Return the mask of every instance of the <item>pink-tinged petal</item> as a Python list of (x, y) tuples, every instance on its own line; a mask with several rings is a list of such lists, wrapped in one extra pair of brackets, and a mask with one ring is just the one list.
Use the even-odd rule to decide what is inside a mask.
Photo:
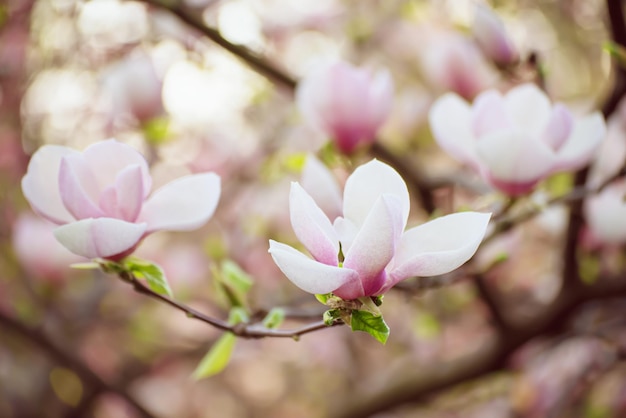
[(144, 199), (144, 183), (140, 165), (130, 165), (124, 169), (119, 173), (115, 183), (115, 187), (117, 198), (117, 210), (116, 217), (132, 222), (136, 220), (141, 210)]
[(513, 63), (518, 60), (518, 53), (513, 43), (506, 32), (504, 25), (498, 16), (487, 6), (482, 4), (476, 3), (474, 9), (474, 20), (472, 26), (472, 32), (483, 52), (496, 63), (505, 65)]
[(489, 134), (478, 143), (477, 151), (483, 164), (488, 171), (489, 176), (499, 181), (521, 183), (535, 181), (547, 175), (555, 164), (556, 158), (551, 148), (545, 143), (535, 138), (530, 138), (520, 132), (510, 131)]
[(337, 265), (338, 261), (339, 245), (339, 239), (331, 223), (324, 213), (317, 205), (311, 197), (298, 183), (294, 182), (291, 186), (290, 199), (290, 217), (292, 226), (296, 235), (317, 261), (330, 265)]
[(385, 285), (384, 290), (388, 289), (400, 281), (413, 276), (432, 276), (447, 273), (459, 267), (473, 256), (484, 236), (491, 215), (477, 212), (462, 212), (441, 217), (406, 231), (403, 236), (393, 261), (393, 265), (389, 271), (389, 280)]
[(62, 159), (66, 156), (72, 154), (79, 154), (74, 150), (63, 146), (51, 145), (45, 145), (37, 150), (33, 155), (29, 163), (27, 173), (23, 178), (21, 184), (23, 193), (33, 209), (39, 214), (49, 220), (57, 224), (62, 224), (75, 221), (74, 218), (64, 205), (61, 196), (59, 188), (59, 172)]
[(350, 249), (345, 255), (344, 267), (357, 271), (366, 296), (376, 294), (384, 283), (385, 275), (381, 273), (389, 263), (393, 257), (404, 227), (402, 216), (403, 207), (399, 199), (392, 195), (383, 195), (377, 201), (365, 220)]
[(299, 110), (306, 122), (311, 126), (319, 130), (325, 130), (325, 121), (322, 114), (322, 110), (330, 106), (332, 99), (332, 89), (328, 88), (329, 84), (328, 69), (331, 66), (327, 63), (318, 66), (312, 71), (304, 77), (298, 85), (296, 92), (296, 102)]
[(331, 171), (318, 159), (312, 155), (308, 155), (302, 172), (301, 181), (301, 185), (330, 219), (333, 220), (342, 214), (342, 202), (341, 191), (337, 182)]
[(587, 199), (584, 205), (585, 216), (594, 238), (603, 243), (612, 244), (620, 244), (626, 242), (626, 203), (624, 199), (626, 195), (626, 183), (622, 180), (608, 186), (598, 194)]
[(144, 204), (137, 221), (148, 223), (147, 234), (159, 230), (193, 230), (205, 224), (213, 214), (217, 206), (221, 192), (220, 177), (214, 173), (202, 173), (183, 177), (175, 180), (158, 189)]
[(626, 134), (620, 117), (614, 115), (608, 120), (606, 138), (600, 146), (590, 170), (587, 185), (592, 188), (596, 188), (609, 179), (618, 173), (626, 160)]
[(606, 135), (606, 125), (604, 119), (600, 113), (596, 112), (575, 122), (571, 135), (558, 151), (557, 156), (558, 160), (553, 171), (558, 171), (578, 169), (589, 162), (602, 141)]
[(394, 94), (394, 82), (388, 70), (384, 69), (373, 74), (371, 80), (369, 90), (368, 112), (371, 123), (377, 127), (381, 126), (386, 120), (392, 109)]
[(334, 221), (333, 226), (338, 236), (342, 246), (342, 251), (344, 255), (348, 252), (351, 247), (353, 242), (359, 231), (359, 228), (352, 222), (348, 219), (341, 217), (339, 217)]
[(59, 189), (63, 203), (68, 210), (77, 220), (89, 218), (98, 218), (104, 216), (104, 212), (99, 207), (97, 201), (93, 200), (94, 190), (99, 194), (94, 176), (89, 168), (85, 164), (85, 162), (81, 155), (68, 155), (62, 159), (59, 171)]
[(477, 157), (475, 152), (476, 140), (472, 133), (471, 114), (471, 109), (467, 102), (457, 95), (453, 93), (448, 93), (439, 98), (432, 106), (429, 113), (429, 121), (431, 130), (436, 141), (443, 150), (454, 158), (461, 162), (475, 166)]
[(364, 223), (374, 205), (383, 194), (393, 195), (399, 197), (399, 203), (402, 207), (401, 214), (401, 218), (403, 221), (403, 226), (406, 225), (410, 208), (410, 199), (406, 184), (402, 177), (390, 166), (375, 159), (358, 167), (347, 180), (344, 189), (344, 217), (351, 220), (358, 228)]
[(100, 218), (96, 219), (86, 219), (60, 226), (54, 231), (54, 235), (60, 243), (73, 253), (88, 258), (109, 258), (127, 252), (137, 245), (144, 235), (146, 228), (146, 224), (136, 224), (110, 218)]
[(325, 294), (333, 291), (349, 282), (353, 282), (358, 281), (358, 273), (353, 270), (336, 266), (330, 266), (311, 259), (300, 252), (289, 246), (272, 240), (269, 241), (270, 246), (269, 251), (275, 263), (290, 281), (304, 291), (315, 294)]
[(555, 151), (560, 149), (562, 145), (566, 142), (570, 135), (574, 124), (574, 119), (570, 111), (563, 104), (556, 104), (553, 109), (550, 118), (543, 134), (543, 140), (551, 146)]
[(143, 184), (144, 196), (144, 200), (151, 190), (152, 182), (146, 160), (137, 150), (126, 144), (117, 141), (113, 139), (98, 142), (91, 145), (84, 150), (83, 155), (97, 179), (98, 185), (102, 191), (108, 186), (115, 184), (119, 172), (120, 172), (130, 165), (137, 165), (140, 167)]
[[(366, 296), (371, 296), (372, 294), (366, 293), (361, 281), (357, 279), (358, 280), (352, 280), (337, 289), (333, 291), (333, 294), (345, 300), (351, 300)], [(384, 283), (386, 275), (384, 270), (380, 272), (381, 279), (376, 280), (378, 282)]]
[(551, 108), (550, 102), (548, 98), (535, 84), (528, 83), (516, 87), (510, 90), (505, 97), (505, 106), (511, 120), (520, 129), (532, 136), (541, 136), (550, 118)]
[(512, 124), (505, 110), (504, 100), (501, 94), (495, 90), (490, 90), (480, 94), (475, 100), (472, 107), (472, 130), (474, 135), (478, 140), (482, 137), (490, 133), (500, 131), (512, 129)]

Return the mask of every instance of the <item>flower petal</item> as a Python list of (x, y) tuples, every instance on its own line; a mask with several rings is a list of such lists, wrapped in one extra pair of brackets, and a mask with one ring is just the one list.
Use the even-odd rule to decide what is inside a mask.
[(478, 139), (486, 135), (495, 131), (508, 130), (512, 128), (512, 124), (509, 118), (504, 105), (504, 99), (500, 93), (496, 90), (489, 90), (478, 95), (474, 102), (471, 110), (472, 128), (474, 136)]
[(405, 226), (408, 218), (410, 207), (410, 203), (408, 191), (405, 183), (401, 176), (390, 166), (375, 159), (357, 168), (347, 180), (344, 189), (344, 217), (350, 220), (358, 227), (362, 225), (381, 195), (386, 194), (397, 196), (402, 209), (401, 214), (401, 218)]
[(461, 162), (475, 166), (477, 157), (475, 151), (476, 140), (472, 134), (471, 117), (471, 109), (468, 103), (455, 93), (448, 93), (439, 98), (432, 106), (429, 113), (429, 121), (431, 130), (436, 141), (443, 150), (454, 158)]
[(559, 171), (576, 169), (588, 163), (593, 156), (596, 150), (606, 135), (606, 125), (604, 119), (600, 113), (596, 112), (575, 122), (570, 136), (558, 151), (557, 156), (557, 162), (553, 171)]
[(117, 211), (120, 218), (131, 222), (135, 221), (141, 210), (145, 194), (143, 177), (140, 165), (131, 165), (120, 171), (115, 182), (115, 187), (117, 198)]
[(56, 239), (69, 250), (75, 254), (90, 258), (106, 258), (122, 254), (137, 245), (142, 238), (146, 229), (146, 224), (136, 224), (110, 218), (99, 218), (97, 219), (86, 219), (64, 225), (57, 228), (54, 232)]
[(78, 152), (67, 147), (55, 145), (45, 145), (40, 148), (33, 155), (29, 163), (27, 173), (23, 178), (21, 184), (23, 193), (33, 209), (39, 214), (49, 220), (57, 224), (62, 224), (75, 221), (74, 218), (64, 205), (59, 189), (59, 173), (61, 161), (65, 156), (73, 154), (78, 154)]
[(393, 195), (384, 195), (379, 198), (367, 217), (345, 257), (344, 267), (357, 271), (364, 290), (365, 295), (374, 295), (384, 283), (385, 276), (381, 274), (393, 257), (404, 228), (402, 213), (403, 208), (399, 198)]
[(626, 194), (626, 182), (622, 180), (611, 184), (602, 190), (599, 194), (592, 196), (585, 200), (584, 205), (585, 216), (594, 237), (604, 243), (619, 244), (626, 241), (626, 204), (623, 199)]
[(545, 143), (536, 138), (530, 138), (521, 132), (510, 131), (508, 132), (495, 132), (486, 136), (478, 143), (477, 150), (479, 156), (485, 167), (489, 172), (489, 176), (503, 182), (517, 182), (521, 183), (535, 181), (548, 174), (554, 165), (556, 158), (551, 148)]
[(491, 214), (472, 212), (462, 212), (441, 217), (406, 231), (403, 236), (393, 261), (393, 265), (389, 273), (389, 281), (385, 284), (384, 291), (408, 277), (417, 276), (430, 276), (444, 274), (459, 267), (473, 256), (484, 236)]
[(544, 131), (542, 139), (547, 143), (555, 150), (559, 150), (561, 147), (567, 140), (570, 136), (574, 123), (574, 119), (570, 111), (562, 104), (558, 103), (553, 107), (550, 118)]
[(205, 173), (181, 177), (167, 184), (156, 191), (144, 204), (138, 221), (148, 223), (147, 234), (158, 230), (190, 230), (198, 228), (208, 221), (216, 209), (220, 195), (220, 177), (214, 173)]
[(330, 221), (307, 192), (298, 184), (298, 183), (293, 182), (291, 186), (290, 199), (290, 217), (292, 226), (296, 235), (316, 260), (325, 264), (336, 266), (338, 263), (339, 243), (339, 239)]
[(528, 83), (516, 87), (510, 90), (505, 97), (505, 103), (506, 109), (511, 120), (520, 129), (532, 136), (536, 137), (540, 137), (544, 130), (549, 120), (551, 112), (551, 106), (548, 98), (534, 83)]
[(92, 144), (83, 151), (83, 156), (96, 177), (101, 191), (115, 183), (118, 173), (130, 165), (139, 165), (141, 172), (143, 184), (144, 200), (151, 190), (152, 182), (146, 160), (136, 149), (128, 145), (113, 139), (110, 139)]
[(92, 200), (100, 194), (95, 177), (83, 158), (79, 155), (69, 155), (63, 158), (60, 165), (59, 174), (59, 189), (63, 203), (68, 210), (77, 220), (89, 218), (97, 218), (106, 216), (98, 205), (98, 201)]
[(275, 263), (290, 281), (304, 291), (315, 294), (325, 294), (333, 291), (349, 282), (353, 282), (358, 281), (358, 273), (351, 269), (334, 266), (330, 266), (311, 259), (300, 252), (289, 246), (272, 240), (269, 241), (270, 246), (269, 251)]
[(342, 214), (342, 198), (340, 189), (336, 179), (331, 172), (321, 161), (312, 155), (308, 155), (301, 176), (301, 184), (304, 189), (314, 200), (323, 211), (328, 216), (329, 220), (333, 220)]

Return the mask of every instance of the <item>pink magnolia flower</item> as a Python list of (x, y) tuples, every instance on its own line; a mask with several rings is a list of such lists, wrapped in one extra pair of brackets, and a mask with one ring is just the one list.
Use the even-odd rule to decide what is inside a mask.
[(63, 146), (47, 145), (40, 148), (32, 157), (26, 174), (22, 180), (22, 189), (25, 197), (37, 213), (60, 226), (54, 232), (57, 239), (73, 253), (90, 258), (120, 259), (133, 251), (143, 237), (158, 230), (191, 230), (202, 226), (214, 213), (220, 196), (220, 177), (213, 173), (205, 173), (182, 177), (169, 183), (150, 194), (152, 182), (146, 160), (132, 147), (112, 139), (91, 145), (81, 152)]
[(626, 179), (623, 178), (610, 184), (597, 194), (586, 199), (584, 203), (584, 212), (585, 216), (591, 236), (588, 237), (592, 244), (621, 244), (626, 242), (626, 201), (624, 200), (626, 196)]
[(332, 138), (343, 153), (351, 153), (360, 145), (373, 142), (379, 129), (385, 121), (391, 110), (393, 98), (393, 82), (390, 75), (386, 70), (375, 73), (366, 69), (356, 68), (345, 62), (337, 62), (332, 64), (320, 67), (304, 78), (298, 87), (296, 94), (298, 107), (308, 123)]
[(474, 9), (474, 19), (472, 27), (472, 32), (479, 46), (485, 55), (490, 58), (496, 63), (505, 65), (514, 63), (518, 60), (519, 54), (507, 33), (503, 23), (493, 10), (486, 5), (476, 3)]
[(455, 159), (474, 167), (491, 185), (512, 196), (528, 193), (542, 179), (555, 172), (577, 169), (588, 163), (605, 135), (606, 129), (604, 120), (598, 112), (576, 120), (567, 108), (559, 103), (552, 105), (546, 95), (533, 84), (525, 84), (512, 89), (504, 96), (495, 90), (489, 90), (480, 94), (471, 106), (456, 94), (450, 93), (439, 98), (431, 108), (429, 116), (431, 128), (438, 144)]
[(376, 160), (358, 167), (347, 180), (344, 190), (343, 203), (343, 215), (331, 222), (308, 193), (296, 182), (292, 183), (290, 195), (290, 215), (292, 226), (297, 237), (314, 258), (309, 257), (288, 245), (271, 240), (269, 251), (278, 267), (297, 286), (308, 293), (321, 294), (332, 293), (346, 300), (382, 294), (400, 281), (413, 276), (431, 276), (447, 273), (465, 263), (476, 251), (484, 235), (491, 214), (471, 212), (459, 213), (439, 218), (414, 228), (404, 231), (409, 216), (409, 197), (406, 185), (400, 176), (393, 168)]

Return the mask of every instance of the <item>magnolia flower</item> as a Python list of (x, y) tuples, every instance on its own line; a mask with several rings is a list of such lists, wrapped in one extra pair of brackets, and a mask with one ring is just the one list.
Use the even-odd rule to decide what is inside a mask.
[(320, 294), (332, 293), (346, 300), (382, 294), (400, 281), (413, 276), (432, 276), (446, 273), (459, 267), (474, 254), (484, 235), (491, 214), (471, 212), (459, 213), (439, 218), (404, 232), (409, 213), (409, 197), (406, 185), (400, 176), (393, 168), (376, 159), (356, 169), (347, 180), (343, 196), (343, 215), (331, 222), (309, 194), (296, 182), (292, 183), (290, 195), (290, 218), (296, 236), (311, 254), (312, 259), (288, 245), (271, 240), (269, 252), (280, 269), (296, 286), (309, 293)]
[(449, 93), (438, 99), (430, 110), (429, 119), (434, 136), (439, 145), (454, 158), (473, 167), (493, 186), (512, 196), (528, 193), (542, 179), (555, 172), (577, 169), (588, 163), (604, 136), (606, 129), (604, 120), (598, 112), (577, 120), (563, 104), (552, 105), (546, 95), (533, 84), (525, 84), (512, 89), (504, 96), (494, 90), (483, 92), (477, 97), (472, 106), (455, 94)]
[(298, 87), (296, 94), (297, 103), (300, 111), (308, 123), (332, 138), (343, 153), (352, 153), (358, 145), (373, 143), (379, 129), (385, 121), (391, 110), (393, 98), (393, 82), (388, 71), (373, 72), (366, 69), (356, 68), (345, 62), (338, 62), (320, 67), (302, 80)]
[(496, 63), (505, 65), (514, 63), (519, 57), (518, 52), (513, 43), (506, 32), (504, 25), (498, 16), (487, 5), (476, 3), (474, 9), (474, 19), (472, 27), (472, 32), (479, 46), (485, 55), (490, 58)]
[(150, 194), (152, 182), (146, 160), (134, 148), (112, 139), (91, 145), (81, 152), (63, 146), (51, 145), (43, 146), (32, 156), (27, 173), (22, 180), (22, 189), (25, 197), (37, 213), (60, 226), (55, 229), (54, 234), (58, 241), (75, 254), (90, 258), (100, 257), (116, 260), (130, 254), (146, 235), (159, 230), (191, 230), (202, 226), (214, 213), (220, 194), (220, 177), (213, 173), (205, 173), (182, 177), (169, 183)]
[(614, 182), (606, 187), (596, 195), (587, 198), (584, 203), (584, 212), (591, 235), (590, 239), (593, 243), (620, 244), (626, 242), (626, 179), (623, 178), (618, 181)]

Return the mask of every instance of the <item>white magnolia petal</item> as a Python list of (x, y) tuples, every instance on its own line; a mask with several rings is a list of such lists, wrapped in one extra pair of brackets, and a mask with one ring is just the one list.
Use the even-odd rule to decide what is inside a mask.
[(387, 289), (400, 281), (413, 276), (430, 276), (444, 274), (459, 267), (473, 256), (484, 236), (491, 214), (472, 212), (462, 212), (441, 217), (406, 231), (396, 252), (389, 275), (389, 281), (384, 288)]
[(371, 124), (378, 126), (385, 122), (393, 106), (394, 90), (394, 84), (393, 79), (390, 73), (386, 68), (373, 74), (372, 75), (369, 87), (368, 111), (369, 113), (368, 118)]
[(75, 221), (75, 219), (65, 207), (62, 200), (59, 188), (59, 173), (61, 161), (66, 155), (74, 154), (78, 154), (78, 152), (67, 147), (55, 145), (45, 145), (38, 149), (32, 157), (29, 163), (27, 173), (23, 178), (21, 184), (23, 193), (33, 209), (38, 213), (49, 220), (57, 224), (62, 224)]
[(92, 172), (96, 175), (99, 186), (101, 190), (115, 183), (118, 173), (128, 166), (138, 164), (141, 170), (143, 183), (144, 199), (149, 193), (152, 186), (152, 182), (146, 160), (136, 149), (128, 145), (113, 139), (110, 139), (92, 144), (83, 151), (83, 156), (91, 168)]
[(344, 267), (352, 269), (358, 272), (365, 294), (375, 294), (383, 284), (385, 277), (381, 273), (393, 258), (396, 248), (404, 227), (402, 216), (403, 207), (398, 198), (392, 195), (384, 195), (379, 198), (366, 219), (354, 240), (350, 249), (345, 255)]
[(536, 138), (530, 138), (520, 132), (508, 131), (510, 132), (494, 132), (481, 139), (477, 147), (477, 151), (482, 163), (493, 178), (505, 182), (525, 182), (536, 181), (549, 173), (556, 161), (556, 157), (550, 146)]
[(291, 186), (290, 197), (290, 219), (294, 232), (298, 238), (310, 252), (315, 259), (325, 264), (337, 264), (338, 260), (339, 244), (339, 239), (331, 223), (324, 213), (317, 205), (311, 196), (297, 183), (293, 182)]
[(116, 197), (116, 203), (117, 217), (132, 222), (136, 220), (141, 210), (145, 193), (143, 188), (144, 184), (140, 166), (136, 165), (130, 165), (124, 169), (119, 173), (115, 183)]
[(342, 214), (342, 198), (340, 189), (337, 181), (330, 170), (317, 158), (312, 154), (308, 155), (301, 176), (301, 185), (315, 201), (328, 217), (331, 221)]
[(606, 135), (606, 125), (604, 119), (600, 113), (596, 112), (592, 114), (576, 121), (569, 137), (559, 150), (557, 154), (557, 162), (554, 171), (571, 170), (579, 168), (589, 162), (602, 141)]
[(588, 178), (588, 187), (593, 188), (599, 187), (603, 183), (618, 173), (626, 160), (626, 133), (619, 115), (614, 115), (609, 120), (607, 126), (607, 134), (605, 139), (599, 147), (590, 170)]
[(182, 177), (167, 184), (156, 191), (144, 204), (138, 221), (148, 223), (147, 233), (153, 232), (157, 230), (190, 230), (198, 228), (207, 222), (214, 212), (217, 206), (221, 192), (220, 177), (214, 173), (204, 173)]
[(476, 140), (472, 134), (471, 117), (471, 110), (469, 104), (459, 96), (453, 93), (448, 93), (439, 98), (432, 106), (429, 113), (429, 121), (431, 130), (436, 141), (443, 150), (454, 158), (463, 163), (474, 165), (476, 164), (476, 155), (475, 150)]
[(505, 109), (503, 96), (496, 90), (488, 90), (476, 96), (471, 111), (471, 117), (472, 131), (474, 135), (478, 139), (492, 132), (504, 130), (508, 130), (512, 128), (512, 124)]
[[(99, 206), (97, 200), (93, 201), (95, 185), (95, 180), (93, 174), (85, 164), (81, 155), (70, 155), (63, 158), (59, 170), (59, 190), (64, 205), (73, 216), (77, 220), (89, 218), (98, 218), (106, 215)], [(96, 197), (99, 193), (95, 189)]]
[(142, 238), (146, 230), (146, 224), (135, 224), (112, 218), (100, 218), (96, 219), (86, 219), (60, 226), (54, 231), (54, 235), (60, 243), (73, 253), (88, 258), (106, 258), (122, 254), (137, 245)]
[(410, 207), (409, 193), (406, 184), (400, 175), (390, 166), (375, 159), (357, 168), (347, 180), (344, 190), (344, 217), (353, 222), (357, 227), (361, 226), (369, 214), (374, 205), (383, 194), (387, 194), (397, 196), (400, 200), (400, 204), (402, 207), (402, 214), (403, 226), (405, 225), (408, 218)]
[(269, 251), (275, 263), (290, 281), (304, 291), (315, 294), (325, 294), (333, 291), (349, 282), (358, 280), (358, 273), (350, 269), (327, 265), (316, 261), (306, 256), (292, 247), (272, 240), (269, 241), (270, 246)]
[(626, 204), (623, 199), (626, 194), (626, 184), (623, 180), (612, 184), (603, 189), (599, 194), (592, 196), (585, 200), (584, 205), (585, 216), (594, 238), (604, 243), (613, 244), (620, 244), (626, 242)]
[(550, 101), (546, 95), (533, 83), (528, 83), (516, 87), (510, 90), (505, 97), (505, 105), (509, 116), (511, 120), (517, 127), (532, 136), (538, 137), (542, 134), (547, 124), (551, 114), (551, 108)]

